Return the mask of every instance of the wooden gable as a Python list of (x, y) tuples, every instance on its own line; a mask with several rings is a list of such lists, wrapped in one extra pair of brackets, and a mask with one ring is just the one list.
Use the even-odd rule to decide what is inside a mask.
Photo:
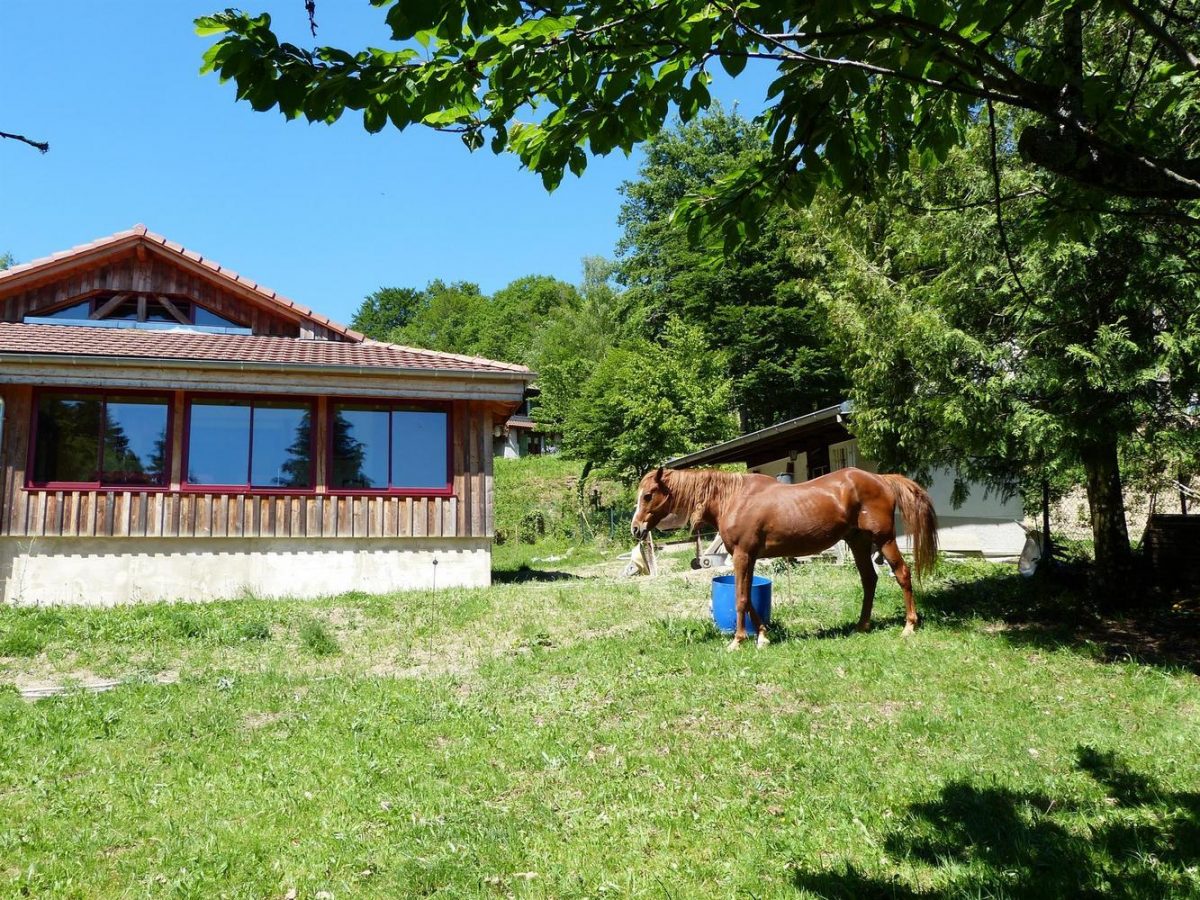
[(140, 227), (77, 249), (0, 273), (0, 322), (22, 322), (28, 317), (44, 316), (71, 305), (96, 298), (165, 298), (167, 302), (187, 300), (251, 329), (253, 334), (339, 341), (361, 341), (363, 337), (215, 264)]

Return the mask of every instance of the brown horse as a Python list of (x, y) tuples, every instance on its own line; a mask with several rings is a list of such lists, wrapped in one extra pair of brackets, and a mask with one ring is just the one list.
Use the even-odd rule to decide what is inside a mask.
[(755, 562), (760, 558), (813, 555), (844, 539), (852, 552), (863, 584), (863, 606), (857, 630), (868, 631), (878, 576), (871, 558), (876, 549), (883, 553), (903, 591), (906, 609), (905, 636), (912, 633), (917, 623), (910, 571), (896, 543), (895, 514), (898, 505), (907, 531), (912, 536), (915, 574), (919, 577), (932, 570), (937, 554), (937, 520), (929, 495), (916, 482), (896, 474), (879, 475), (848, 467), (797, 485), (785, 485), (768, 476), (705, 470), (672, 470), (660, 468), (645, 475), (640, 482), (638, 506), (631, 523), (632, 535), (641, 541), (654, 527), (715, 526), (734, 561), (737, 628), (728, 649), (736, 649), (747, 636), (743, 616), (747, 611), (758, 634), (758, 647), (768, 644), (765, 625), (749, 602)]

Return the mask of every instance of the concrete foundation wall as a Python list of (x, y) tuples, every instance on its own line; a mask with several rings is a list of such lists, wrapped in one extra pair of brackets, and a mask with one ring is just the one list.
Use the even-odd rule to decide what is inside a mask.
[(490, 584), (490, 540), (473, 538), (379, 539), (137, 539), (55, 538), (0, 538), (0, 569), (4, 602), (23, 605), (44, 604), (109, 605), (139, 602), (235, 598), (241, 596), (310, 598), (356, 590), (376, 593), (432, 587), (436, 571), (436, 587), (481, 587)]

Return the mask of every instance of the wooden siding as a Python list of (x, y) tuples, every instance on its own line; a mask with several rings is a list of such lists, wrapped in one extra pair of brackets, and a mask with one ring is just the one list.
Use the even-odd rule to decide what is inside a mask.
[(26, 316), (37, 316), (59, 307), (100, 293), (113, 291), (158, 294), (191, 300), (233, 321), (246, 322), (254, 334), (340, 340), (344, 338), (311, 321), (293, 320), (264, 306), (256, 305), (219, 288), (212, 282), (151, 254), (141, 261), (132, 253), (126, 258), (112, 263), (83, 270), (50, 283), (18, 293), (0, 302), (0, 321), (19, 322)]
[(26, 490), (24, 485), (32, 411), (32, 387), (23, 385), (0, 386), (0, 396), (5, 402), (1, 456), (4, 480), (0, 483), (0, 536), (39, 537), (207, 537), (334, 538), (483, 537), (492, 535), (491, 410), (486, 403), (455, 401), (451, 415), (454, 442), (452, 456), (454, 496), (444, 497), (403, 497), (388, 495), (332, 495), (324, 492), (325, 464), (319, 461), (317, 494), (258, 493), (230, 494), (178, 490), (179, 442), (182, 438), (181, 400), (177, 399), (171, 491), (107, 490)]

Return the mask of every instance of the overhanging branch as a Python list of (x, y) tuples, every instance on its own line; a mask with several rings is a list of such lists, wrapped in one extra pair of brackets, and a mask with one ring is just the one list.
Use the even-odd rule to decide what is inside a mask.
[(20, 134), (0, 132), (0, 138), (15, 140), (26, 144), (38, 150), (43, 154), (48, 152), (50, 146), (48, 142), (37, 141)]

